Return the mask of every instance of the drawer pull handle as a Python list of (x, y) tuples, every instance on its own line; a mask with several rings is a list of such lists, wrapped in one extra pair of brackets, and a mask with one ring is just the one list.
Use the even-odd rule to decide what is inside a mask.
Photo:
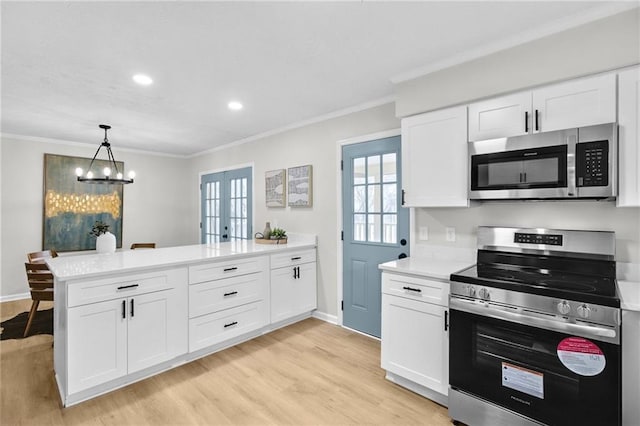
[(421, 289), (409, 287), (408, 286), (404, 286), (403, 289), (406, 290), (414, 292), (421, 293)]
[(295, 257), (292, 257), (291, 259), (292, 261), (299, 260), (302, 258), (299, 256)]
[(225, 297), (229, 296), (234, 295), (239, 293), (236, 291), (231, 291), (233, 292), (224, 293), (224, 297)]
[(132, 319), (134, 316), (134, 299), (131, 299), (130, 304), (131, 305), (130, 308), (130, 315)]
[(223, 271), (225, 272), (234, 271), (238, 269), (237, 267), (232, 267), (230, 268), (225, 268)]
[(117, 290), (121, 290), (126, 289), (135, 288), (139, 286), (139, 284), (131, 284), (133, 285), (129, 285), (117, 287)]
[(226, 328), (239, 324), (237, 323), (239, 322), (235, 321), (224, 325), (224, 328)]

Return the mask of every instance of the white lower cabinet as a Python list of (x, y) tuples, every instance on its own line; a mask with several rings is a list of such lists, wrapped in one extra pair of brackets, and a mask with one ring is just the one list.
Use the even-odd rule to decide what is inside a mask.
[(189, 304), (189, 352), (194, 352), (226, 341), (259, 329), (268, 324), (267, 302), (268, 272), (269, 258), (264, 256), (247, 259), (241, 259), (229, 261), (216, 261), (190, 267)]
[(381, 365), (386, 371), (417, 385), (407, 387), (441, 403), (446, 404), (448, 392), (448, 311), (446, 295), (436, 300), (433, 295), (448, 294), (448, 283), (395, 273), (382, 272), (382, 325), (381, 348)]
[(622, 310), (622, 373), (622, 422), (623, 426), (636, 426), (640, 424), (640, 404), (638, 404), (638, 400), (640, 393), (640, 366), (638, 361), (640, 358), (640, 311)]
[(67, 316), (67, 393), (73, 394), (175, 358), (187, 352), (187, 320), (186, 269), (166, 272), (162, 276), (168, 280), (171, 288), (144, 294), (144, 288), (136, 291), (135, 295), (68, 308)]
[(272, 255), (271, 260), (270, 313), (271, 323), (283, 321), (313, 311), (317, 306), (316, 254), (315, 249), (299, 252), (294, 252)]

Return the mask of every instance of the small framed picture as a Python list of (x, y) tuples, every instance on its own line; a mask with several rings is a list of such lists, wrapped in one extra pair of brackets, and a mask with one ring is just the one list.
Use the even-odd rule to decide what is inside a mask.
[(303, 166), (293, 167), (288, 169), (288, 205), (294, 207), (312, 207), (312, 165), (305, 165)]
[(285, 207), (286, 205), (285, 195), (286, 175), (285, 169), (279, 169), (265, 172), (265, 191), (266, 207)]

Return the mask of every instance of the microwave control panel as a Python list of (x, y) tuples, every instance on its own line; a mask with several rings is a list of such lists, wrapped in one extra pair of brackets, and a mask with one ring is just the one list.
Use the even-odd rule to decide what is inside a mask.
[(609, 166), (609, 161), (608, 157), (609, 151), (609, 144), (607, 140), (581, 143), (576, 144), (576, 187), (608, 186)]

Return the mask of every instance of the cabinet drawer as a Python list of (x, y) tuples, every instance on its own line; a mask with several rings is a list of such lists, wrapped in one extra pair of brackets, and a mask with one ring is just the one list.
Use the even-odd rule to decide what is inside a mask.
[(217, 344), (241, 335), (248, 332), (256, 330), (266, 325), (266, 310), (264, 301), (259, 301), (253, 303), (203, 316), (189, 320), (189, 351), (192, 352), (213, 345)]
[(265, 298), (266, 288), (266, 271), (261, 273), (256, 273), (201, 283), (189, 286), (189, 317), (192, 318), (202, 315), (207, 314), (253, 302)]
[(445, 306), (448, 306), (448, 297), (450, 286), (449, 282), (444, 282), (416, 277), (390, 273), (382, 273), (382, 292), (386, 294), (408, 298)]
[(183, 269), (177, 269), (137, 274), (124, 275), (120, 277), (73, 282), (68, 284), (68, 293), (67, 306), (70, 307), (105, 301), (123, 297), (129, 297), (141, 294), (174, 288), (179, 285), (186, 285), (187, 277), (187, 271), (184, 267)]
[(223, 261), (212, 262), (204, 264), (189, 266), (189, 284), (197, 283), (247, 274), (262, 271), (268, 269), (268, 261), (266, 256), (254, 257)]
[(294, 251), (283, 253), (275, 254), (271, 255), (271, 269), (277, 268), (296, 265), (305, 263), (314, 262), (316, 261), (316, 249), (306, 249), (308, 250)]

